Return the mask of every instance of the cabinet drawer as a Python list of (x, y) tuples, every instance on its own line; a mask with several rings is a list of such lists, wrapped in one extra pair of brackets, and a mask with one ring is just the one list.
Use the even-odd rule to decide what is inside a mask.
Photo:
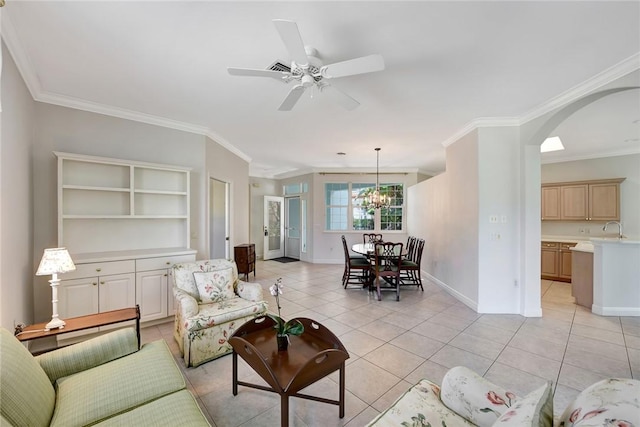
[(149, 258), (138, 259), (135, 261), (136, 265), (136, 271), (147, 271), (161, 269), (166, 269), (170, 268), (175, 264), (180, 263), (195, 262), (195, 254), (190, 255), (181, 255), (161, 257)]
[(76, 264), (76, 270), (71, 272), (65, 273), (60, 277), (65, 280), (80, 278), (93, 277), (107, 275), (130, 273), (135, 272), (135, 262), (132, 260), (126, 260), (122, 261), (102, 262), (82, 264)]
[(541, 244), (542, 248), (557, 248), (559, 247), (559, 243), (555, 242), (542, 242)]

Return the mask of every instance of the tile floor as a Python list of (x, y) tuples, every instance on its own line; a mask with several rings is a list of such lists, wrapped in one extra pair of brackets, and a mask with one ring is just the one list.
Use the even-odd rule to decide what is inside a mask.
[[(549, 380), (554, 381), (554, 411), (558, 416), (578, 392), (594, 382), (609, 377), (640, 378), (640, 317), (600, 317), (573, 303), (569, 284), (542, 280), (543, 318), (527, 318), (517, 315), (482, 315), (474, 312), (433, 284), (425, 283), (424, 292), (412, 288), (402, 288), (400, 302), (395, 302), (395, 293), (385, 293), (381, 302), (363, 290), (354, 287), (346, 290), (341, 287), (342, 265), (317, 265), (301, 262), (284, 264), (273, 261), (258, 261), (255, 281), (262, 284), (273, 311), (276, 307), (274, 298), (269, 295), (268, 288), (280, 276), (285, 289), (281, 298), (282, 318), (309, 317), (323, 324), (337, 335), (350, 353), (346, 370), (346, 415), (339, 420), (337, 406), (293, 398), (290, 402), (290, 426), (363, 426), (386, 408), (409, 387), (423, 377), (439, 383), (449, 367), (464, 365), (519, 395), (523, 395)], [(235, 398), (231, 391), (231, 355), (225, 356), (195, 368), (185, 368), (172, 335), (172, 322), (142, 329), (143, 342), (164, 338), (174, 354), (191, 390), (214, 427), (267, 427), (280, 425), (279, 398), (276, 394), (243, 387)], [(305, 389), (307, 393), (337, 399), (339, 376), (335, 373)], [(240, 362), (239, 378), (251, 382), (262, 382), (247, 365)]]

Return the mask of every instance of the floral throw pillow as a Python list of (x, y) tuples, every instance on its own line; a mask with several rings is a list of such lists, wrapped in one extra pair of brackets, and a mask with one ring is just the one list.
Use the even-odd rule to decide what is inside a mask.
[(199, 293), (202, 303), (220, 302), (234, 297), (234, 293), (231, 268), (230, 268), (207, 272), (194, 272), (193, 275)]
[(507, 411), (503, 413), (493, 425), (495, 427), (551, 427), (553, 423), (553, 399), (551, 389), (551, 382), (549, 382), (530, 393), (525, 397), (517, 400)]
[(497, 419), (510, 409), (517, 399), (516, 395), (490, 382), (471, 370), (463, 366), (457, 366), (449, 370), (443, 378), (440, 397), (444, 404), (463, 418), (480, 427), (491, 427)]
[(610, 378), (598, 382), (583, 390), (565, 410), (559, 421), (559, 427), (587, 426), (604, 426), (627, 427), (640, 426), (640, 380), (621, 378)]

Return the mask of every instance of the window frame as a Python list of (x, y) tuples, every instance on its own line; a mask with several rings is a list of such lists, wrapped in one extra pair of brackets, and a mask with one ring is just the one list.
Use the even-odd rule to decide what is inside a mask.
[[(402, 205), (393, 205), (388, 209), (400, 209), (402, 218), (400, 222), (402, 228), (394, 230), (383, 230), (382, 227), (381, 209), (374, 209), (374, 225), (373, 229), (366, 229), (358, 230), (354, 229), (354, 213), (358, 206), (353, 203), (353, 192), (354, 185), (370, 185), (375, 188), (375, 182), (353, 181), (342, 181), (338, 182), (324, 182), (323, 189), (324, 231), (329, 233), (362, 232), (391, 233), (401, 234), (406, 232), (406, 183), (398, 181), (390, 182), (380, 182), (380, 188), (392, 186), (402, 188)], [(347, 185), (348, 201), (348, 205), (327, 205), (327, 191), (330, 185)], [(346, 229), (332, 229), (328, 228), (329, 222), (327, 218), (329, 208), (340, 207), (346, 206), (346, 212), (347, 216)]]

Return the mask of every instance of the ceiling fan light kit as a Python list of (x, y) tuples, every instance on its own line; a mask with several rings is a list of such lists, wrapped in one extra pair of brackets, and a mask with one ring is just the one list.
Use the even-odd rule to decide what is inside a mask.
[(288, 20), (274, 19), (274, 24), (290, 56), (291, 66), (289, 71), (276, 71), (272, 70), (236, 68), (231, 67), (227, 68), (230, 75), (239, 76), (268, 77), (277, 79), (286, 83), (296, 82), (279, 107), (279, 111), (290, 111), (296, 104), (306, 89), (316, 87), (319, 93), (325, 93), (337, 103), (349, 111), (359, 107), (359, 102), (331, 84), (326, 80), (384, 70), (384, 61), (381, 55), (376, 54), (327, 65), (323, 65), (315, 48), (304, 45), (296, 23)]

